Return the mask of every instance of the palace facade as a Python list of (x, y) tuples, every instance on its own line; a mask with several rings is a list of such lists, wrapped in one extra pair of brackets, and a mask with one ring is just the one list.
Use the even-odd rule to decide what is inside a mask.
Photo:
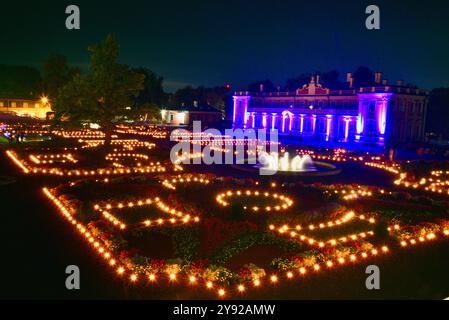
[(309, 83), (293, 92), (264, 92), (262, 87), (260, 92), (235, 92), (233, 110), (233, 128), (256, 128), (277, 129), (280, 134), (331, 141), (372, 143), (380, 145), (422, 141), (424, 136), (424, 129), (428, 98), (427, 92), (422, 90), (404, 86), (400, 80), (394, 85), (389, 85), (386, 80), (381, 80), (381, 73), (376, 73), (375, 80), (375, 86), (356, 88), (352, 86), (354, 80), (349, 72), (347, 78), (347, 88), (339, 90), (332, 90), (325, 88), (313, 77)]

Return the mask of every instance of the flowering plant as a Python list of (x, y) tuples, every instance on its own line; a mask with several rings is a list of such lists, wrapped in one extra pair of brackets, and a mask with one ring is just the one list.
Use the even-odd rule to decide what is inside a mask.
[(163, 272), (166, 268), (166, 266), (167, 264), (165, 259), (151, 259), (149, 263), (150, 270), (154, 273), (159, 273)]

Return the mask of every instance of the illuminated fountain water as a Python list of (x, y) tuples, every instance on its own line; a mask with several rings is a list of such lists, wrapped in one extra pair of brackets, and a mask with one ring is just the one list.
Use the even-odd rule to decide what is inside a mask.
[(285, 152), (281, 157), (278, 153), (272, 152), (274, 153), (264, 153), (259, 156), (259, 161), (261, 164), (261, 170), (278, 172), (276, 171), (287, 172), (308, 172), (317, 170), (312, 159), (309, 155), (305, 155), (301, 156), (297, 155), (291, 159), (288, 152)]

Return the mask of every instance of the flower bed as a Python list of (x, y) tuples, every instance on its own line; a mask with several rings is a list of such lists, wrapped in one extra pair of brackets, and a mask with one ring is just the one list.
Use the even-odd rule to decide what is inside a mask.
[[(88, 131), (59, 132), (59, 140), (76, 142), (68, 148), (62, 144), (44, 149), (40, 146), (6, 152), (12, 161), (26, 173), (63, 176), (69, 181), (56, 187), (43, 189), (46, 196), (100, 257), (121, 277), (133, 283), (176, 283), (200, 286), (222, 297), (232, 296), (269, 283), (274, 284), (373, 258), (417, 245), (449, 237), (447, 202), (444, 191), (437, 197), (430, 198), (421, 194), (430, 185), (442, 187), (444, 173), (435, 169), (431, 178), (406, 192), (353, 184), (323, 185), (319, 183), (306, 185), (301, 182), (284, 182), (280, 179), (242, 179), (216, 176), (212, 174), (176, 174), (183, 169), (180, 165), (152, 163), (150, 151), (156, 146), (151, 143), (133, 139), (114, 139), (111, 144), (115, 150), (106, 153), (97, 148), (103, 144), (102, 133)], [(371, 161), (364, 164), (386, 170), (401, 178), (400, 187), (406, 182), (406, 176), (401, 176), (406, 167), (382, 162), (374, 156), (354, 157), (340, 150), (329, 154), (336, 161)], [(171, 173), (166, 173), (166, 168), (172, 168)]]
[[(130, 178), (107, 182), (101, 189), (116, 186), (115, 198), (96, 203), (91, 196), (87, 202), (96, 214), (92, 214), (85, 230), (92, 237), (95, 249), (101, 248), (115, 258), (113, 266), (121, 276), (127, 275), (131, 282), (144, 281), (174, 281), (200, 285), (215, 292), (220, 296), (229, 295), (231, 291), (242, 292), (252, 287), (259, 287), (268, 282), (277, 283), (284, 279), (292, 279), (309, 273), (357, 262), (390, 252), (404, 241), (411, 241), (412, 236), (403, 235), (391, 233), (388, 242), (376, 245), (370, 240), (376, 240), (376, 228), (383, 218), (350, 212), (342, 212), (341, 207), (332, 206), (333, 210), (326, 209), (331, 219), (323, 221), (321, 216), (316, 216), (312, 223), (305, 225), (279, 225), (269, 224), (270, 216), (239, 215), (232, 206), (221, 208), (215, 204), (215, 212), (210, 211), (214, 204), (210, 201), (196, 202), (196, 211), (188, 216), (198, 218), (197, 223), (191, 224), (173, 222), (168, 219), (159, 223), (157, 219), (146, 225), (144, 221), (127, 224), (121, 229), (122, 220), (115, 222), (118, 210), (128, 211), (120, 217), (146, 212), (147, 208), (162, 203), (161, 214), (186, 217), (180, 208), (185, 208), (184, 200), (192, 182), (200, 193), (189, 199), (215, 199), (216, 191), (223, 187), (223, 178), (208, 176), (185, 174), (174, 179), (167, 176), (141, 177), (139, 181), (154, 193), (160, 187), (157, 197), (130, 200), (129, 188), (134, 181)], [(72, 219), (87, 205), (75, 205), (74, 199), (63, 195), (71, 192), (70, 188), (86, 184), (86, 180), (81, 180), (70, 185), (61, 186), (45, 193), (65, 212), (69, 212)], [(448, 231), (444, 221), (433, 225), (433, 229), (426, 230), (426, 241), (436, 239), (438, 234), (447, 235)], [(284, 186), (284, 190), (293, 197), (301, 194), (301, 188), (296, 185)], [(291, 208), (286, 208), (284, 215), (292, 220), (298, 214)], [(242, 184), (238, 179), (226, 178), (226, 184), (232, 186)], [(264, 197), (266, 185), (253, 181)], [(258, 256), (264, 251), (270, 254), (262, 259)], [(328, 204), (334, 203), (336, 198), (327, 198)], [(321, 188), (325, 199), (327, 190)], [(99, 185), (103, 181), (88, 182)], [(279, 190), (268, 194), (282, 194)], [(321, 186), (314, 186), (318, 191)], [(170, 186), (166, 181), (172, 181)]]

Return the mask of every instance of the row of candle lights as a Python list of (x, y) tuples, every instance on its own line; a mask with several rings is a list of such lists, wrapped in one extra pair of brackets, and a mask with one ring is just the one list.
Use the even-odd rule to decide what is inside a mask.
[[(381, 253), (387, 253), (391, 250), (385, 245), (379, 248), (373, 248), (368, 251), (365, 251), (358, 254), (352, 254), (347, 257), (338, 257), (334, 259), (329, 259), (322, 263), (317, 263), (312, 266), (306, 267), (302, 267), (297, 270), (290, 270), (285, 273), (285, 279), (293, 279), (296, 275), (303, 276), (309, 272), (319, 272), (322, 268), (330, 269), (340, 265), (344, 265), (348, 262), (355, 262), (364, 260), (370, 256), (376, 256)], [(89, 243), (93, 244), (94, 248), (105, 257), (104, 249), (85, 229), (74, 221), (69, 212), (49, 191), (44, 188), (44, 192), (46, 192), (49, 197), (69, 219), (73, 224), (77, 225), (77, 229), (84, 230), (87, 236)], [(179, 276), (175, 273), (165, 275), (155, 274), (147, 274), (146, 280), (152, 282), (156, 282), (158, 278), (166, 278), (170, 281), (177, 281), (180, 279), (185, 279), (189, 285), (194, 285), (199, 284), (200, 280), (196, 275)], [(349, 222), (357, 216), (353, 212), (349, 212), (340, 219), (316, 225), (312, 224), (308, 226), (309, 231), (317, 228), (322, 228), (336, 226)], [(138, 281), (138, 275), (130, 271), (126, 271), (125, 267), (121, 266), (116, 269), (117, 273), (122, 276), (126, 273), (129, 273), (129, 279), (132, 283)], [(131, 207), (135, 205), (143, 205), (144, 201), (140, 200), (135, 203), (131, 202), (125, 204), (107, 205), (104, 207), (110, 209), (114, 207)], [(268, 282), (272, 284), (276, 284), (280, 282), (282, 277), (276, 274), (273, 274), (268, 277)], [(236, 285), (237, 292), (242, 293), (246, 291), (248, 287), (249, 283), (241, 283)], [(223, 297), (227, 295), (227, 289), (220, 287), (215, 291), (219, 297)], [(253, 287), (258, 288), (263, 285), (261, 278), (257, 278), (250, 283)], [(213, 289), (217, 285), (210, 281), (204, 281), (205, 289)], [(371, 223), (375, 222), (373, 218), (367, 218), (363, 215), (359, 215), (358, 218), (364, 220), (365, 219)], [(432, 240), (436, 238), (434, 234), (428, 234), (426, 237), (427, 240)], [(116, 260), (111, 258), (110, 265), (116, 265)], [(288, 230), (289, 226), (283, 226), (282, 230)], [(296, 226), (295, 230), (301, 230), (302, 226)], [(445, 230), (444, 233), (449, 237), (449, 230)], [(399, 225), (395, 225), (392, 229), (398, 229)], [(147, 199), (145, 203), (151, 202), (151, 199)], [(107, 257), (111, 256), (109, 252)], [(270, 225), (270, 229), (274, 228)]]
[(110, 168), (99, 168), (91, 170), (79, 169), (66, 169), (56, 168), (34, 167), (28, 164), (26, 161), (19, 159), (17, 155), (11, 150), (7, 150), (6, 153), (13, 161), (15, 163), (22, 169), (24, 173), (43, 174), (62, 176), (83, 176), (106, 175), (117, 175), (135, 173), (147, 173), (164, 172), (166, 171), (165, 167), (158, 162), (147, 166), (125, 167), (116, 169)]
[(194, 183), (198, 183), (207, 185), (211, 182), (207, 179), (195, 177), (188, 177), (184, 178), (180, 175), (179, 174), (177, 178), (167, 179), (162, 182), (162, 185), (169, 189), (176, 190), (176, 185), (180, 183), (186, 183), (188, 184), (193, 182)]
[(161, 127), (155, 126), (134, 126), (118, 125), (116, 128), (115, 132), (123, 134), (130, 134), (142, 136), (149, 136), (153, 138), (159, 139), (163, 139), (167, 137), (168, 133), (166, 129)]
[(161, 225), (167, 222), (173, 224), (177, 222), (183, 223), (194, 222), (196, 223), (200, 221), (199, 217), (196, 216), (192, 218), (190, 214), (186, 214), (173, 208), (168, 206), (158, 197), (152, 199), (148, 198), (148, 199), (139, 200), (135, 201), (136, 202), (131, 201), (126, 204), (120, 203), (112, 204), (114, 203), (109, 203), (102, 206), (98, 205), (98, 204), (94, 206), (94, 209), (98, 211), (109, 221), (115, 226), (121, 229), (125, 229), (128, 226), (108, 211), (114, 208), (118, 209), (138, 207), (147, 206), (153, 204), (155, 204), (160, 210), (173, 216), (175, 216), (178, 218), (170, 218), (168, 219), (158, 218), (154, 220), (146, 219), (140, 223), (148, 227), (155, 225)]
[[(52, 134), (68, 139), (86, 139), (99, 138), (103, 138), (106, 136), (105, 135), (102, 131), (98, 130), (88, 129), (84, 129), (82, 130), (56, 130), (52, 131)], [(112, 135), (112, 138), (117, 138), (117, 135)]]
[(53, 161), (59, 161), (63, 163), (69, 162), (73, 163), (77, 163), (79, 161), (75, 159), (71, 153), (67, 153), (69, 154), (41, 154), (35, 155), (31, 154), (29, 157), (31, 161), (32, 161), (36, 164), (51, 164), (55, 162)]
[[(285, 195), (281, 195), (277, 193), (270, 193), (270, 192), (246, 190), (247, 191), (238, 190), (236, 191), (228, 190), (216, 196), (216, 201), (221, 205), (225, 207), (231, 204), (225, 199), (232, 197), (258, 197), (271, 198), (281, 202), (282, 203), (277, 205), (271, 206), (267, 205), (265, 206), (261, 205), (257, 206), (252, 206), (250, 209), (255, 212), (262, 210), (268, 212), (274, 210), (278, 211), (287, 209), (293, 205), (293, 201)], [(245, 210), (248, 207), (244, 207)]]
[(272, 231), (278, 231), (279, 234), (288, 234), (291, 238), (295, 238), (312, 245), (322, 248), (327, 245), (334, 246), (341, 242), (345, 243), (351, 240), (356, 240), (360, 238), (365, 238), (368, 236), (373, 236), (374, 232), (370, 230), (356, 234), (351, 234), (343, 236), (337, 239), (331, 239), (327, 241), (320, 241), (313, 238), (307, 235), (301, 231), (306, 230), (312, 231), (316, 229), (321, 229), (330, 228), (343, 225), (351, 221), (356, 217), (361, 220), (364, 220), (371, 224), (375, 223), (375, 218), (366, 218), (365, 215), (357, 215), (352, 211), (350, 211), (341, 218), (342, 219), (331, 220), (327, 222), (320, 223), (317, 225), (311, 223), (308, 227), (304, 227), (300, 225), (297, 225), (293, 228), (285, 224), (281, 226), (269, 225), (269, 229)]
[[(137, 148), (145, 148), (149, 150), (153, 149), (156, 145), (155, 143), (151, 143), (146, 141), (142, 141), (135, 139), (114, 139), (111, 141), (111, 145), (117, 145), (121, 146), (124, 150), (127, 150), (132, 151)], [(83, 146), (82, 148), (94, 148), (104, 144), (104, 140), (102, 139), (79, 139), (78, 142), (84, 145)]]

